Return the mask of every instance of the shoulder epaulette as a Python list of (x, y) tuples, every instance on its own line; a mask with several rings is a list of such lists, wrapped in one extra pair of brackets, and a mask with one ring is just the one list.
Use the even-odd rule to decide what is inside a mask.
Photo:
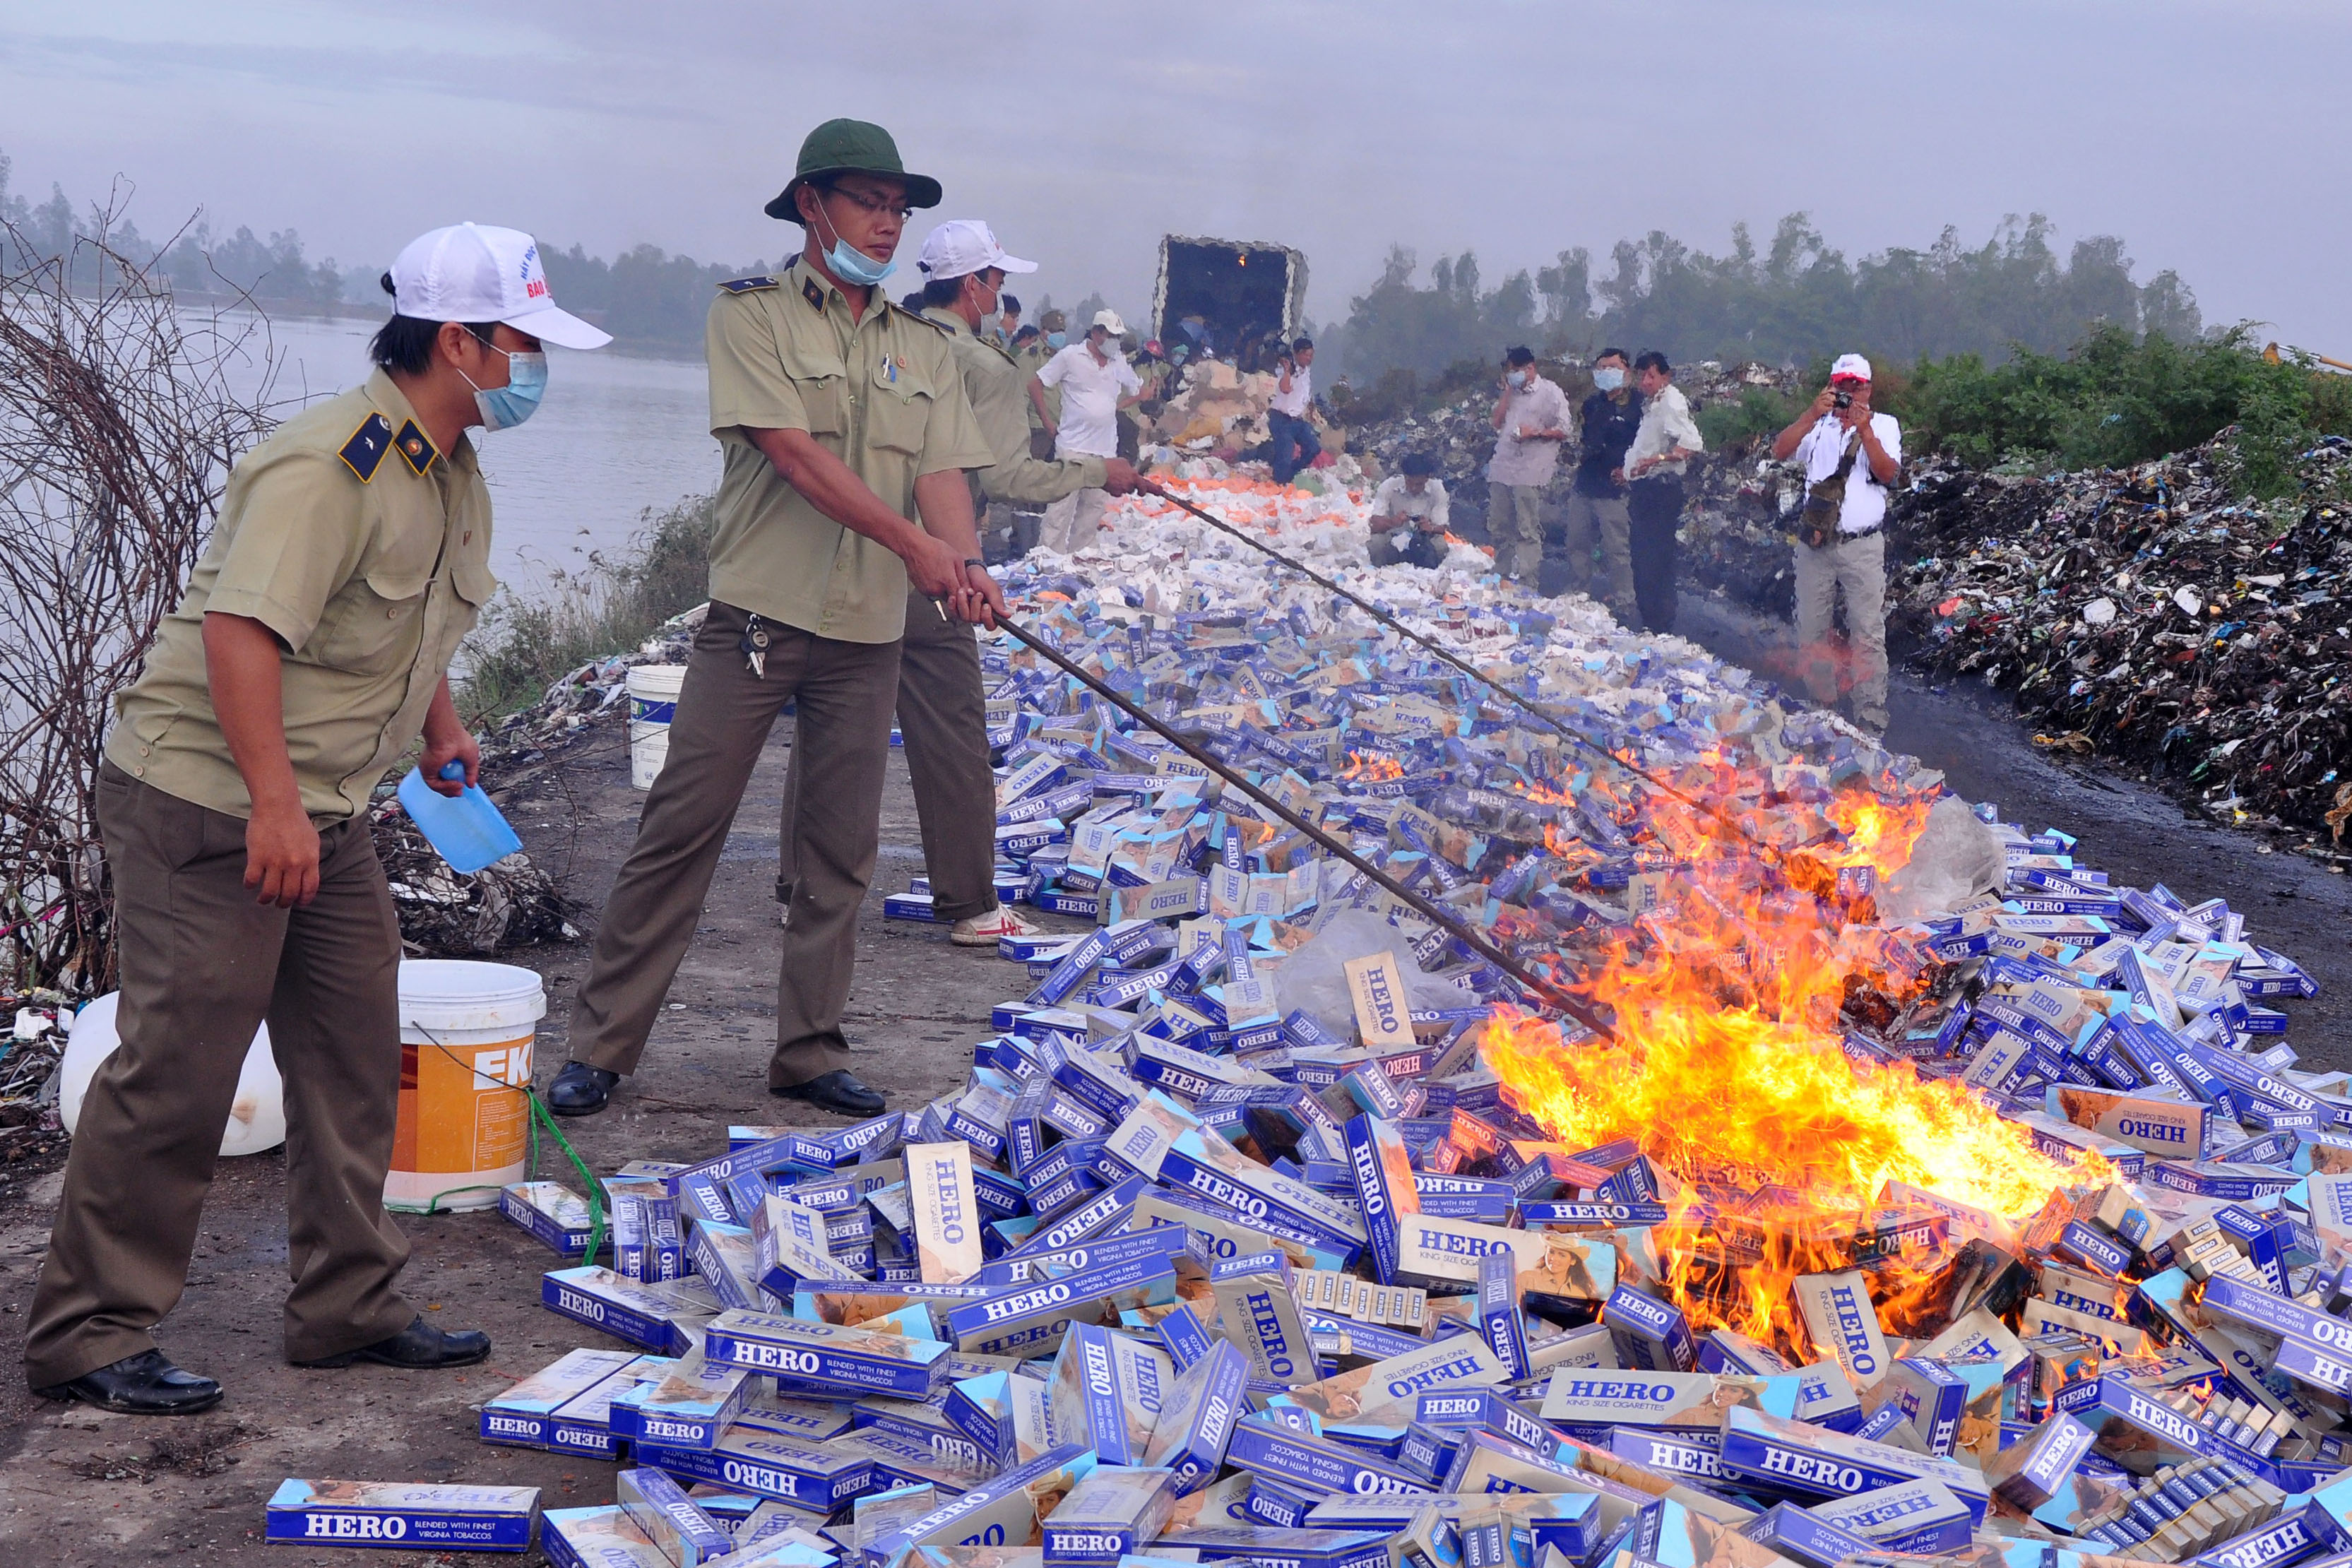
[(372, 411), (340, 449), (339, 456), (362, 484), (370, 481), (391, 445), (393, 431), (388, 419), (380, 412)]
[(886, 301), (888, 310), (904, 318), (931, 330), (944, 336), (954, 337), (952, 330), (917, 312), (907, 309), (894, 301)]
[(730, 293), (739, 294), (779, 288), (779, 280), (772, 276), (759, 275), (728, 280), (719, 283), (718, 288)]
[(437, 449), (413, 419), (404, 422), (395, 438), (394, 444), (414, 473), (422, 477), (438, 454)]

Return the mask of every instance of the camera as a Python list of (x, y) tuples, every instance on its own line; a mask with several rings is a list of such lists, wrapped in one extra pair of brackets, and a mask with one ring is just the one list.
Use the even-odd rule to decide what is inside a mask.
[(1832, 406), (1841, 410), (1850, 407), (1854, 400), (1851, 391), (1838, 390), (1832, 393)]

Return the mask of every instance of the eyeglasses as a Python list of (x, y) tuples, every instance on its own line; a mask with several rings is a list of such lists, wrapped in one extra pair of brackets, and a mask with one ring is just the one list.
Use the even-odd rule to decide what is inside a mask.
[(873, 217), (894, 216), (903, 223), (910, 217), (914, 208), (906, 205), (837, 185), (826, 187), (830, 194), (840, 195), (860, 208)]

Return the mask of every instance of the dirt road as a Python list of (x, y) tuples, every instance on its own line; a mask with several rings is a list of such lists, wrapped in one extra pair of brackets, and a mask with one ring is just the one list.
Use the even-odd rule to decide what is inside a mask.
[[(448, 1374), (409, 1374), (373, 1367), (325, 1373), (286, 1366), (278, 1336), (286, 1258), (282, 1152), (222, 1162), (184, 1300), (160, 1333), (168, 1354), (226, 1384), (229, 1397), (211, 1414), (182, 1421), (141, 1420), (37, 1400), (16, 1383), (25, 1315), (62, 1173), (21, 1184), (0, 1219), (0, 1542), (40, 1544), (41, 1561), (65, 1568), (169, 1561), (220, 1568), (352, 1563), (351, 1552), (263, 1545), (265, 1499), (287, 1477), (539, 1485), (550, 1508), (611, 1502), (613, 1466), (478, 1443), (473, 1405), (576, 1345), (614, 1343), (538, 1306), (538, 1278), (556, 1258), (495, 1213), (404, 1220), (415, 1247), (405, 1286), (437, 1322), (488, 1329), (498, 1348), (488, 1365)], [(564, 1124), (583, 1156), (602, 1172), (633, 1157), (696, 1159), (724, 1152), (730, 1123), (826, 1122), (819, 1112), (766, 1093), (765, 1066), (772, 1038), (778, 910), (773, 895), (788, 724), (764, 754), (726, 849), (705, 915), (644, 1065), (604, 1115)], [(940, 929), (882, 921), (882, 894), (902, 890), (921, 864), (916, 816), (902, 762), (894, 754), (884, 812), (882, 862), (859, 929), (859, 979), (848, 1022), (860, 1075), (906, 1106), (961, 1085), (993, 1002), (1024, 988), (1020, 971), (989, 952), (955, 949)], [(561, 877), (592, 924), (631, 839), (643, 795), (632, 790), (617, 725), (610, 721), (503, 803), (533, 856)], [(544, 975), (551, 1007), (536, 1046), (541, 1086), (562, 1064), (572, 988), (585, 969), (584, 944), (535, 948), (514, 957)], [(444, 1559), (405, 1552), (374, 1552), (384, 1568)], [(577, 1183), (550, 1149), (541, 1173)]]

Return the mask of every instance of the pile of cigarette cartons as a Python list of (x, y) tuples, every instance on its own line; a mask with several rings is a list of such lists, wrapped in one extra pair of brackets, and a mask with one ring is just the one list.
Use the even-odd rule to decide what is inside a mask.
[[(1843, 874), (1803, 890), (1874, 967), (1821, 1047), (1866, 1072), (1931, 1079), (2028, 1131), (2055, 1173), (2046, 1203), (2012, 1215), (1892, 1185), (1807, 1227), (1821, 1264), (1776, 1285), (1769, 1340), (1728, 1329), (1758, 1275), (1696, 1279), (1673, 1264), (1697, 1238), (1733, 1257), (1810, 1200), (1655, 1155), (1638, 1127), (1597, 1147), (1558, 1142), (1481, 1056), (1497, 1006), (1539, 1007), (1507, 973), (1069, 681), (1003, 651), (991, 655), (1007, 881), (1088, 925), (1004, 951), (1027, 971), (952, 1093), (846, 1129), (740, 1127), (696, 1163), (637, 1163), (607, 1179), (614, 1253), (546, 1274), (544, 1305), (601, 1336), (481, 1408), (481, 1437), (615, 1459), (617, 1506), (548, 1512), (545, 1548), (556, 1563), (1090, 1568), (1240, 1560), (1287, 1568), (1683, 1568), (1928, 1560), (2073, 1568), (2105, 1558), (2285, 1568), (2352, 1549), (2352, 1085), (2295, 1068), (2278, 1003), (2314, 989), (2225, 903), (2114, 885), (2055, 834), (1961, 811), (1990, 883), (1916, 917), (1874, 923), (1880, 885)], [(1629, 952), (1675, 937), (1673, 883), (1696, 860), (1741, 851), (1683, 836), (1659, 795), (1361, 624), (1234, 562), (1136, 557), (1118, 590), (1068, 574), (1023, 584), (1063, 647), (1514, 954)], [(1727, 805), (1756, 838), (1836, 863), (1838, 799), (1920, 806), (1937, 779), (1676, 643), (1632, 639), (1587, 606), (1409, 570), (1359, 578), (1658, 778), (1752, 780)], [(1388, 948), (1348, 959), (1316, 1006), (1283, 1005), (1316, 940), (1343, 917), (1391, 926)], [(1641, 1019), (1612, 1047), (1566, 1026), (1560, 1051), (1637, 1048)], [(541, 1192), (516, 1217), (563, 1212)]]

